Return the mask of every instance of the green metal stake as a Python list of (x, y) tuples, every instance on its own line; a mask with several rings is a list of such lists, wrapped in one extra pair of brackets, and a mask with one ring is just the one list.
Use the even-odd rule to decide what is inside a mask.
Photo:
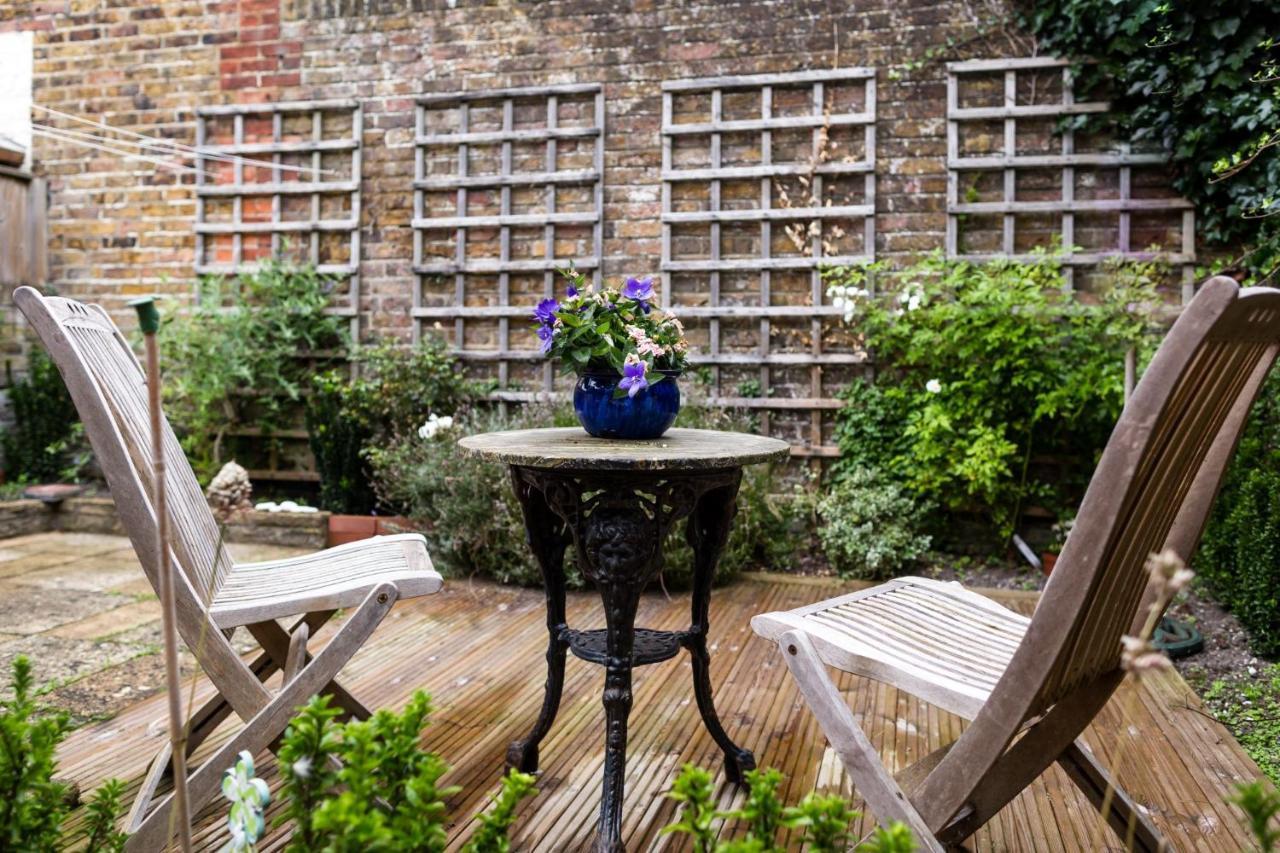
[[(190, 853), (192, 846), (190, 816), (187, 792), (186, 747), (186, 728), (182, 711), (173, 569), (169, 545), (168, 518), (166, 494), (164, 440), (159, 361), (156, 337), (160, 323), (160, 315), (154, 297), (142, 297), (128, 302), (136, 310), (145, 345), (145, 358), (152, 444), (153, 494), (156, 516), (158, 565), (169, 716), (170, 749), (173, 772), (176, 828), (183, 853)], [(172, 837), (174, 828), (171, 824), (167, 837)]]

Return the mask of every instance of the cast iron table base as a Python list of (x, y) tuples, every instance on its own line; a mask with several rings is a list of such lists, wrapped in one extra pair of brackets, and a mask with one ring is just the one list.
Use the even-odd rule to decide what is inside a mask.
[[(543, 706), (531, 733), (508, 747), (507, 765), (528, 773), (537, 770), (539, 745), (552, 726), (561, 698), (567, 652), (607, 668), (603, 698), (606, 716), (606, 757), (596, 851), (620, 851), (628, 722), (632, 701), (632, 668), (673, 658), (683, 646), (691, 653), (695, 697), (703, 722), (724, 755), (727, 778), (736, 784), (756, 764), (751, 751), (735, 745), (723, 728), (714, 706), (709, 675), (710, 657), (706, 643), (712, 577), (735, 513), (741, 469), (688, 472), (583, 473), (511, 466), (513, 484), (524, 513), (528, 539), (545, 579), (549, 641), (546, 655), (548, 670)], [(691, 625), (686, 631), (660, 631), (634, 627), (640, 594), (662, 567), (662, 543), (672, 524), (687, 516), (686, 535), (695, 556)], [(566, 625), (563, 558), (570, 541), (575, 544), (581, 569), (601, 592), (607, 629), (580, 632)]]
[[(724, 755), (727, 778), (736, 784), (756, 765), (751, 752), (733, 743), (718, 718), (712, 697), (707, 639), (712, 578), (733, 521), (743, 465), (786, 458), (790, 450), (785, 442), (760, 436), (703, 430), (674, 429), (655, 441), (615, 441), (590, 438), (580, 429), (542, 429), (483, 434), (461, 440), (463, 451), (507, 463), (524, 518), (527, 539), (545, 580), (548, 634), (546, 683), (541, 711), (529, 735), (509, 745), (507, 765), (528, 773), (538, 770), (539, 746), (553, 724), (561, 699), (567, 652), (606, 668), (603, 700), (606, 722), (604, 778), (595, 850), (610, 853), (625, 850), (621, 840), (628, 719), (632, 704), (633, 667), (668, 660), (684, 648), (690, 652), (694, 692), (702, 721)], [(681, 520), (694, 555), (691, 623), (685, 631), (663, 631), (634, 627), (640, 595), (663, 567), (662, 545), (671, 527)], [(606, 626), (603, 630), (575, 630), (567, 624), (563, 561), (568, 546), (573, 543), (581, 571), (600, 590)]]

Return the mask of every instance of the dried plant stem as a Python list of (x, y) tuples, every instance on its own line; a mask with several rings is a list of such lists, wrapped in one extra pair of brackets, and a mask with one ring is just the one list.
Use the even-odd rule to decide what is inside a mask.
[[(164, 437), (162, 422), (158, 349), (154, 333), (145, 334), (146, 358), (153, 460), (154, 494), (156, 514), (158, 574), (162, 612), (162, 629), (164, 646), (171, 754), (174, 782), (174, 808), (170, 820), (178, 823), (176, 828), (183, 853), (190, 853), (192, 846), (187, 786), (186, 757), (186, 726), (182, 712), (173, 567), (170, 559), (165, 481)], [(169, 830), (170, 838), (175, 828), (171, 826)]]

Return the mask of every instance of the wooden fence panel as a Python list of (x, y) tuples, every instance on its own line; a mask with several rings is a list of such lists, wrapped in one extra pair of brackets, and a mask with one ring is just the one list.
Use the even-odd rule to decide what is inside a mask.
[(42, 285), (47, 277), (46, 192), (45, 181), (16, 170), (4, 169), (0, 174), (0, 284), (8, 290), (21, 285)]

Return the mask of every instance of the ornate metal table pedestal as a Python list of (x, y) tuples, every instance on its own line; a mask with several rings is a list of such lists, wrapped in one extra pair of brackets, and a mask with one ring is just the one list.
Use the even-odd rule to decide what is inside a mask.
[[(709, 675), (710, 657), (706, 642), (713, 572), (731, 529), (741, 475), (740, 467), (707, 470), (649, 471), (572, 471), (511, 465), (513, 485), (523, 510), (528, 540), (545, 578), (549, 642), (546, 655), (548, 671), (542, 710), (529, 736), (509, 745), (507, 764), (528, 773), (537, 770), (539, 745), (553, 724), (561, 697), (567, 652), (607, 668), (603, 700), (606, 716), (606, 751), (603, 789), (596, 851), (620, 851), (628, 718), (632, 703), (632, 667), (671, 659), (682, 647), (690, 650), (695, 697), (704, 724), (724, 754), (727, 778), (736, 783), (755, 765), (753, 753), (736, 745), (725, 732), (714, 708)], [(693, 550), (695, 562), (691, 625), (686, 631), (660, 631), (634, 627), (641, 592), (663, 566), (662, 544), (672, 525), (687, 517), (686, 537)], [(580, 568), (601, 592), (607, 628), (600, 630), (575, 630), (566, 624), (563, 558), (570, 541), (575, 545)]]

